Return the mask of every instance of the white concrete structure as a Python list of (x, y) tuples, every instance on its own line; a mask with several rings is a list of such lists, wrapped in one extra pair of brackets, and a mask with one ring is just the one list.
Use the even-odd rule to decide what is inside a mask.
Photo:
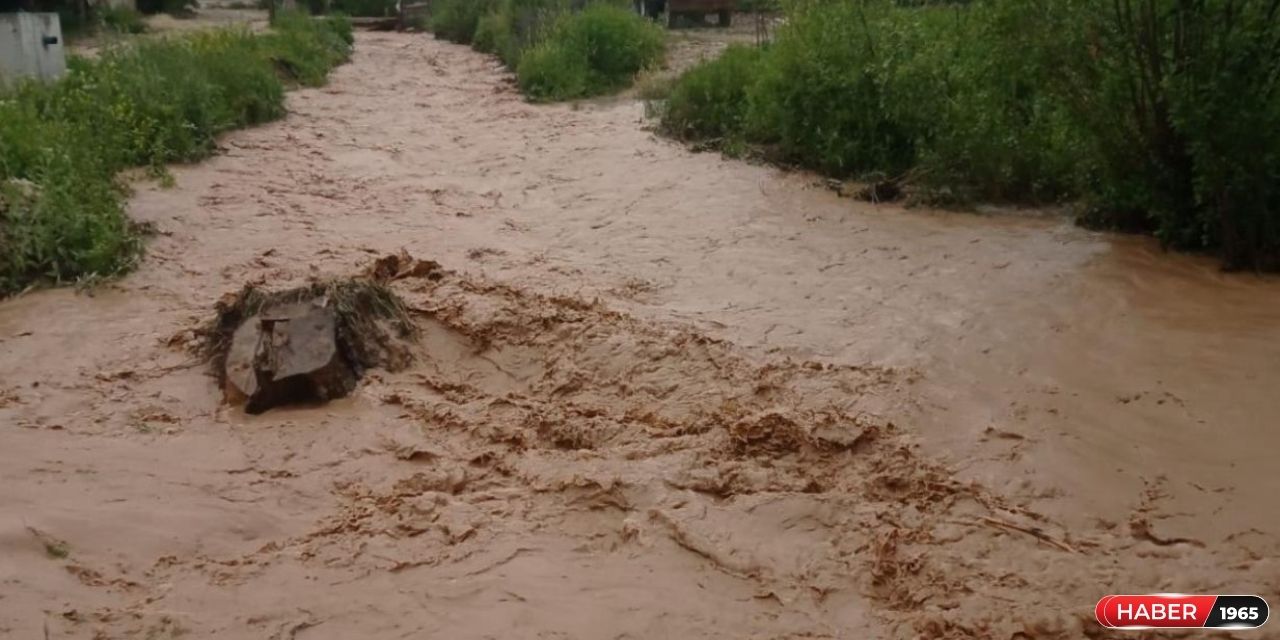
[(29, 77), (50, 80), (61, 76), (66, 70), (64, 46), (58, 13), (38, 13), (20, 12), (0, 14), (0, 85), (10, 83), (19, 78)]

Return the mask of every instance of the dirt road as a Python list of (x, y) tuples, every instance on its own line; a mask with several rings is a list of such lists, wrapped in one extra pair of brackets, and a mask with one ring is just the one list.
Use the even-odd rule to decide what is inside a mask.
[[(224, 138), (225, 154), (175, 171), (175, 188), (140, 187), (130, 213), (159, 230), (138, 272), (89, 296), (67, 289), (37, 292), (0, 305), (0, 637), (29, 638), (1054, 638), (1103, 637), (1090, 618), (1103, 593), (1169, 591), (1280, 594), (1280, 475), (1272, 470), (1280, 439), (1280, 282), (1219, 272), (1200, 259), (1160, 255), (1141, 242), (1089, 234), (1053, 217), (940, 214), (844, 201), (802, 176), (693, 153), (644, 131), (641, 106), (623, 99), (574, 107), (525, 105), (490, 58), (419, 35), (360, 33), (354, 62), (336, 71), (329, 88), (292, 93), (287, 120)], [(351, 272), (402, 248), (451, 270), (442, 280), (402, 280), (396, 288), (418, 310), (424, 333), (417, 365), (402, 373), (371, 372), (352, 399), (251, 417), (222, 405), (219, 390), (190, 350), (217, 297), (251, 281), (283, 286)]]

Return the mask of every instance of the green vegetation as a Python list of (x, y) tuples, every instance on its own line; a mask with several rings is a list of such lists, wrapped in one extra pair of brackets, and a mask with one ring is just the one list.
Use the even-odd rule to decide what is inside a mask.
[(430, 30), (443, 39), (463, 44), (470, 44), (475, 36), (477, 28), (482, 17), (498, 6), (497, 0), (436, 0), (432, 6), (430, 24)]
[(664, 52), (665, 37), (660, 28), (640, 19), (628, 10), (604, 4), (593, 4), (582, 11), (562, 17), (543, 40), (522, 56), (517, 71), (520, 88), (528, 95), (537, 100), (563, 100), (604, 94), (628, 85), (642, 69), (659, 61)]
[(475, 29), (472, 44), (477, 50), (497, 55), (511, 69), (517, 69), (522, 54), (544, 38), (548, 29), (568, 10), (568, 4), (562, 0), (502, 0), (495, 2), (479, 20)]
[(667, 129), (685, 138), (718, 138), (736, 147), (749, 142), (784, 160), (843, 178), (878, 173), (915, 182), (919, 187), (958, 189), (970, 197), (1000, 200), (1044, 201), (1062, 195), (1072, 152), (1062, 140), (1064, 114), (1036, 90), (1032, 65), (1006, 55), (983, 5), (966, 8), (899, 8), (893, 2), (797, 3), (774, 45), (755, 53), (738, 47), (684, 75), (674, 89), (663, 118)]
[(662, 30), (625, 8), (626, 2), (602, 0), (595, 2), (563, 0), (438, 0), (433, 7), (432, 30), (440, 37), (460, 43), (469, 43), (478, 50), (496, 54), (510, 68), (516, 71), (521, 89), (534, 100), (565, 100), (605, 94), (627, 86), (641, 70), (659, 62), (666, 46)]
[(211, 154), (217, 133), (282, 117), (284, 81), (321, 84), (328, 70), (350, 55), (351, 27), (341, 19), (316, 20), (300, 15), (280, 15), (272, 32), (259, 36), (236, 30), (211, 31), (179, 38), (141, 40), (118, 45), (93, 60), (72, 58), (68, 75), (55, 84), (26, 83), (0, 95), (0, 294), (10, 293), (36, 282), (55, 282), (118, 273), (131, 265), (142, 247), (137, 233), (123, 212), (125, 189), (115, 178), (120, 169), (143, 165), (162, 175), (165, 163), (197, 160)]
[(138, 34), (146, 32), (148, 28), (141, 13), (126, 7), (114, 7), (108, 6), (98, 10), (98, 17), (105, 28), (118, 33), (131, 34)]
[(1081, 219), (1089, 225), (1154, 233), (1169, 247), (1218, 252), (1230, 268), (1280, 268), (1280, 73), (1280, 3), (1251, 0), (974, 0), (964, 3), (875, 0), (792, 0), (787, 21), (770, 47), (756, 51), (736, 47), (685, 74), (674, 86), (662, 112), (664, 127), (676, 137), (714, 142), (729, 151), (749, 149), (842, 178), (879, 174), (910, 184), (924, 195), (946, 193), (963, 198), (1021, 202), (1078, 201), (1087, 212)]
[(1042, 55), (1042, 69), (1060, 67), (1067, 72), (1054, 86), (1056, 98), (1065, 105), (1087, 146), (1082, 192), (1093, 204), (1088, 221), (1099, 225), (1154, 232), (1166, 245), (1184, 249), (1209, 249), (1221, 254), (1228, 268), (1280, 269), (1280, 2), (1244, 0), (1120, 2), (1117, 10), (1099, 11), (1099, 1), (1074, 0), (1041, 13), (1022, 12), (1014, 14), (1039, 36), (1053, 39)]
[(294, 81), (307, 86), (317, 86), (324, 83), (330, 70), (348, 59), (354, 42), (354, 36), (350, 22), (345, 17), (335, 16), (319, 19), (295, 12), (278, 12), (273, 21), (273, 31), (259, 37), (260, 50), (289, 81)]
[(685, 140), (719, 140), (729, 148), (734, 148), (744, 142), (749, 105), (747, 90), (756, 84), (764, 67), (761, 63), (765, 54), (763, 50), (743, 45), (732, 45), (720, 56), (687, 72), (671, 87), (666, 97), (668, 102), (665, 120), (671, 133)]

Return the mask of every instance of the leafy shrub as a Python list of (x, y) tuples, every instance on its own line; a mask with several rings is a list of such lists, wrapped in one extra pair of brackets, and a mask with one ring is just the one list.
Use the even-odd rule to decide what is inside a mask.
[(741, 45), (729, 46), (721, 56), (689, 71), (671, 89), (666, 102), (663, 122), (669, 133), (683, 139), (739, 139), (745, 135), (748, 110), (748, 93), (759, 78), (764, 58), (763, 50)]
[(1041, 126), (1039, 111), (1018, 112), (1018, 107), (1036, 99), (1035, 91), (1026, 91), (1019, 70), (991, 64), (991, 46), (978, 38), (986, 37), (970, 10), (940, 7), (904, 9), (886, 1), (860, 3), (815, 3), (796, 8), (769, 52), (760, 77), (749, 96), (748, 132), (759, 142), (773, 145), (789, 160), (838, 176), (882, 173), (894, 176), (914, 174), (922, 181), (960, 182), (989, 196), (1006, 197), (1009, 191), (1025, 191), (1023, 184), (1011, 189), (999, 188), (1000, 182), (975, 177), (1015, 173), (1020, 166), (1037, 162), (1038, 150), (1018, 145), (1019, 139), (1007, 132)]
[(140, 250), (140, 241), (129, 225), (122, 206), (122, 194), (93, 152), (95, 148), (85, 145), (66, 124), (44, 119), (33, 105), (7, 100), (0, 102), (0, 294), (13, 292), (35, 281), (72, 279), (86, 274), (110, 274), (129, 266)]
[(813, 2), (794, 5), (790, 18), (773, 47), (753, 55), (737, 49), (689, 71), (679, 80), (665, 115), (667, 129), (685, 137), (718, 138), (726, 142), (741, 140), (772, 147), (791, 162), (838, 176), (881, 173), (897, 176), (912, 173), (918, 182), (961, 186), (989, 198), (1051, 197), (1063, 191), (1059, 180), (1043, 180), (1053, 151), (1058, 151), (1061, 116), (1036, 88), (1035, 71), (1001, 51), (998, 28), (977, 11), (940, 8), (901, 9), (889, 2), (859, 3)]
[(564, 14), (571, 10), (572, 3), (568, 0), (499, 0), (494, 8), (480, 19), (477, 25), (473, 46), (477, 50), (497, 55), (510, 69), (517, 69), (523, 52), (542, 40), (551, 26)]
[(354, 38), (350, 22), (344, 17), (332, 16), (320, 21), (299, 12), (277, 12), (273, 20), (274, 31), (260, 36), (263, 49), (286, 78), (307, 86), (317, 86), (323, 84), (330, 69), (348, 59)]
[(659, 62), (665, 49), (665, 36), (662, 30), (628, 10), (608, 4), (592, 4), (580, 12), (564, 15), (551, 29), (544, 40), (523, 54), (517, 70), (518, 81), (522, 90), (535, 100), (563, 100), (603, 94), (617, 89), (629, 83), (641, 69)]
[[(284, 116), (283, 87), (274, 66), (265, 63), (261, 48), (265, 43), (262, 36), (253, 37), (243, 32), (227, 30), (205, 32), (191, 36), (188, 41), (193, 57), (192, 62), (213, 85), (219, 88), (219, 101), (225, 109), (215, 127), (217, 131), (257, 124)], [(330, 40), (329, 46), (337, 49), (340, 45)]]
[(481, 18), (497, 6), (496, 0), (434, 0), (432, 5), (430, 27), (431, 31), (441, 38), (457, 43), (468, 44), (472, 42)]
[(1082, 178), (1082, 189), (1094, 206), (1087, 221), (1100, 226), (1150, 231), (1169, 247), (1220, 251), (1227, 267), (1280, 269), (1280, 74), (1280, 6), (1270, 1), (1180, 2), (1176, 0), (1069, 0), (1029, 14), (1027, 22), (1042, 39), (1043, 67), (1061, 75), (1055, 88), (1090, 150)]
[(115, 181), (116, 172), (130, 166), (150, 166), (160, 170), (165, 162), (196, 160), (211, 153), (217, 133), (283, 115), (283, 89), (277, 66), (282, 61), (321, 75), (349, 53), (349, 24), (283, 16), (273, 33), (261, 36), (234, 30), (205, 32), (178, 39), (156, 39), (115, 46), (94, 60), (72, 59), (68, 76), (53, 85), (23, 84), (0, 96), (0, 295), (35, 282), (73, 279), (90, 274), (114, 274), (130, 266), (140, 250), (140, 241), (123, 212), (124, 191)]
[(500, 5), (498, 9), (479, 18), (471, 43), (473, 48), (482, 52), (495, 54), (506, 63), (510, 64), (508, 60), (518, 60), (519, 49), (513, 46), (513, 39), (511, 35), (514, 31), (513, 16), (505, 7)]
[(624, 86), (641, 69), (659, 59), (665, 44), (661, 32), (632, 13), (626, 0), (434, 0), (430, 28), (437, 36), (454, 42), (471, 44), (476, 50), (497, 55), (509, 68), (517, 72), (521, 87), (527, 95), (539, 100), (560, 100), (601, 94)]
[(1034, 202), (1073, 198), (1089, 205), (1083, 221), (1096, 226), (1154, 233), (1168, 247), (1219, 252), (1229, 268), (1280, 269), (1280, 72), (1280, 3), (1243, 0), (1189, 2), (1182, 0), (975, 0), (971, 2), (794, 0), (775, 44), (754, 58), (738, 49), (687, 73), (675, 85), (663, 116), (666, 129), (682, 137), (711, 138), (729, 146), (743, 141), (777, 151), (793, 162), (838, 176), (878, 173), (905, 177), (924, 187), (946, 187), (967, 197)]
[(783, 155), (837, 176), (880, 170), (894, 174), (904, 172), (914, 162), (915, 138), (895, 106), (892, 82), (897, 64), (902, 63), (901, 49), (915, 43), (887, 42), (891, 36), (905, 37), (911, 34), (870, 27), (888, 19), (884, 5), (868, 7), (858, 3), (829, 3), (798, 11), (780, 34), (752, 94), (750, 117), (761, 141), (776, 144)]
[(1024, 15), (1030, 10), (1027, 4), (1000, 1), (976, 3), (967, 8), (937, 8), (891, 12), (899, 16), (921, 15), (921, 20), (906, 19), (904, 28), (914, 31), (913, 52), (897, 69), (895, 82), (899, 112), (908, 120), (916, 138), (915, 180), (925, 186), (949, 188), (971, 199), (1034, 202), (1054, 201), (1072, 194), (1080, 149), (1065, 110), (1045, 84), (1049, 76), (1027, 53), (1038, 45), (1026, 37)]

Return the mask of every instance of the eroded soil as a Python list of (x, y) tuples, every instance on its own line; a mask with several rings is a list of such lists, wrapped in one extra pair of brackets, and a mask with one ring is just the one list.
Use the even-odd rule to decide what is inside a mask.
[[(159, 230), (139, 271), (88, 296), (63, 288), (0, 302), (0, 636), (20, 638), (658, 638), (1104, 638), (1091, 617), (1103, 593), (1162, 591), (1280, 594), (1280, 474), (1273, 472), (1280, 375), (1280, 285), (1271, 279), (1217, 273), (1206, 260), (1161, 254), (1142, 242), (1087, 233), (1051, 216), (946, 214), (843, 201), (806, 177), (689, 152), (644, 130), (641, 106), (626, 100), (574, 107), (525, 105), (495, 61), (419, 34), (359, 34), (356, 57), (325, 88), (292, 93), (286, 121), (225, 137), (224, 153), (200, 165), (174, 168), (175, 188), (140, 186), (130, 212)], [(379, 256), (403, 250), (444, 264), (446, 277), (396, 282), (424, 331), (413, 368), (394, 374), (372, 371), (347, 400), (250, 416), (222, 404), (217, 384), (191, 352), (218, 296), (253, 281), (283, 287), (359, 272)]]

